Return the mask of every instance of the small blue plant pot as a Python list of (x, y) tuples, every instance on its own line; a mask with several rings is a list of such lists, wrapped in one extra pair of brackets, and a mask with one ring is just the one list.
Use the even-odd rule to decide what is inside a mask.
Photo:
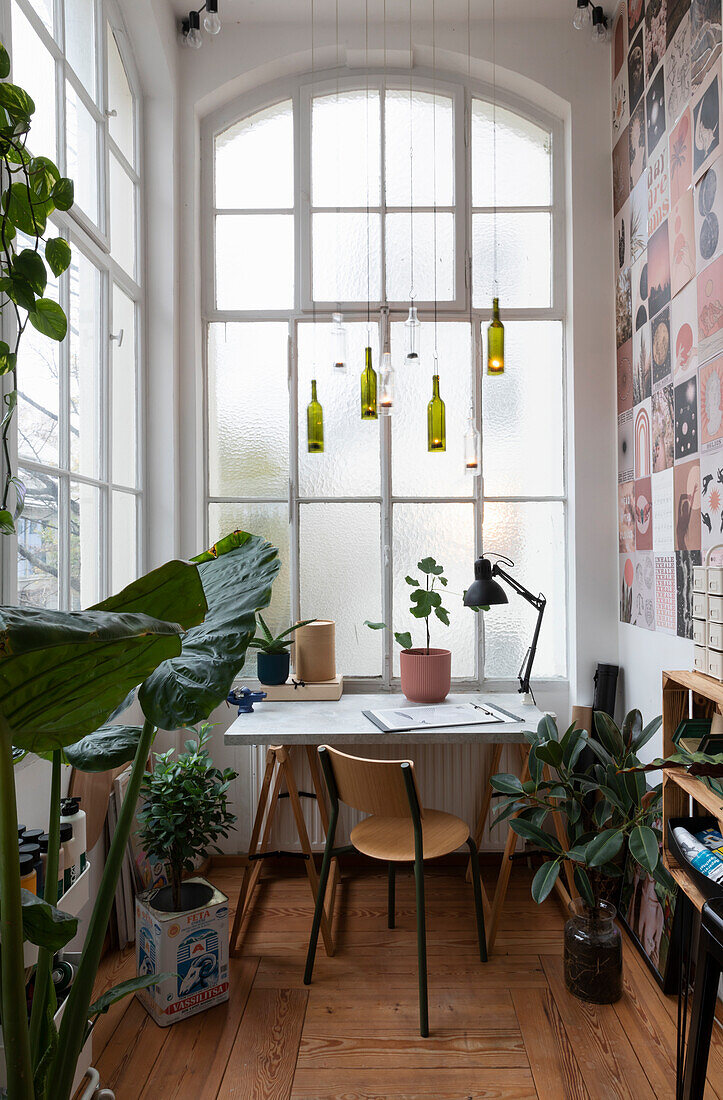
[(273, 686), (285, 684), (289, 676), (290, 664), (290, 656), (288, 651), (277, 654), (258, 652), (257, 657), (257, 676), (260, 683), (267, 686)]

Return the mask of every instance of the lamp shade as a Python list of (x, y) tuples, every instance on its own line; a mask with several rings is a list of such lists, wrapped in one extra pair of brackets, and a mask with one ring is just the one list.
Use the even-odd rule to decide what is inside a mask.
[(466, 592), (464, 598), (464, 605), (468, 607), (483, 607), (508, 603), (507, 595), (501, 586), (492, 576), (492, 564), (489, 559), (482, 556), (477, 559), (474, 566), (475, 580)]

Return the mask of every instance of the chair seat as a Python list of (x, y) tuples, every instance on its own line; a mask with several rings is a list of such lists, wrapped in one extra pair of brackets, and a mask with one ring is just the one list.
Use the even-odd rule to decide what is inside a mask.
[[(393, 817), (389, 818), (373, 815), (363, 820), (352, 829), (349, 839), (356, 849), (370, 857), (386, 861), (413, 861), (415, 857), (414, 830), (411, 818)], [(454, 815), (445, 812), (425, 809), (422, 818), (423, 856), (424, 860), (444, 856), (454, 851), (468, 840), (469, 829), (465, 822)]]

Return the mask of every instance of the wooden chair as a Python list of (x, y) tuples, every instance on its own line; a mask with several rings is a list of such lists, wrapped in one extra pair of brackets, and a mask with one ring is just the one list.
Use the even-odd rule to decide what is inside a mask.
[(320, 746), (318, 750), (330, 797), (331, 810), (304, 976), (305, 985), (311, 984), (317, 944), (331, 862), (337, 853), (334, 844), (340, 801), (360, 811), (371, 815), (356, 825), (349, 834), (352, 846), (362, 853), (388, 863), (388, 928), (395, 927), (395, 869), (398, 862), (414, 862), (416, 893), (420, 1032), (423, 1037), (429, 1036), (423, 861), (447, 855), (466, 842), (470, 850), (480, 960), (486, 963), (487, 954), (477, 849), (465, 823), (452, 814), (421, 808), (413, 761), (374, 760), (350, 756), (328, 746)]

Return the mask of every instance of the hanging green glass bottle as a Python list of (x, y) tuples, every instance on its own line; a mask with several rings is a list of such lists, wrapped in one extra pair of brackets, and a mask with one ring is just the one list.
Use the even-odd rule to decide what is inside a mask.
[(446, 412), (445, 405), (439, 394), (439, 374), (433, 374), (433, 395), (428, 405), (427, 413), (428, 433), (428, 452), (446, 451)]
[(324, 451), (323, 410), (317, 398), (317, 384), (315, 379), (311, 381), (311, 401), (307, 408), (307, 444), (309, 453), (320, 453)]
[(372, 349), (368, 346), (365, 350), (365, 367), (361, 375), (361, 420), (374, 420), (378, 419), (377, 402), (377, 375), (372, 365)]
[(499, 300), (496, 296), (493, 300), (493, 317), (488, 329), (488, 352), (487, 375), (500, 375), (504, 373), (504, 328), (499, 315)]

